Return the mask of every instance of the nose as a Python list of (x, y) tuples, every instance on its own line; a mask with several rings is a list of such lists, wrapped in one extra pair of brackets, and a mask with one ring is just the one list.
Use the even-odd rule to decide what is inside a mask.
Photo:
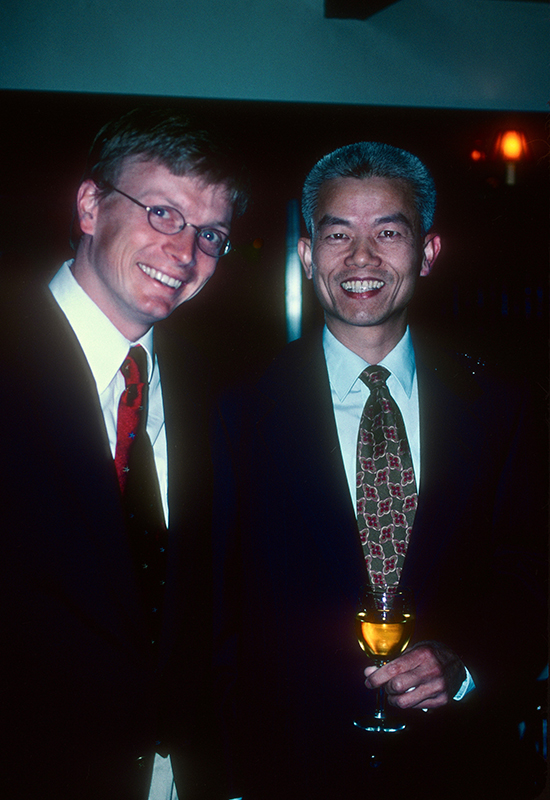
[(368, 237), (359, 237), (354, 240), (352, 248), (346, 258), (345, 262), (347, 266), (366, 267), (377, 267), (381, 265), (382, 261), (378, 253), (374, 242)]
[(186, 225), (181, 231), (176, 234), (166, 237), (164, 244), (164, 250), (174, 259), (183, 264), (191, 266), (195, 265), (197, 248), (196, 235), (196, 230), (190, 225)]

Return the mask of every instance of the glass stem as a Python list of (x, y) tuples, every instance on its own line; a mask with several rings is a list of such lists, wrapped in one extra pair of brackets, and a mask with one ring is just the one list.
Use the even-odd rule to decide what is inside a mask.
[[(375, 699), (376, 703), (374, 715), (375, 719), (381, 720), (385, 720), (385, 691), (383, 685), (376, 690), (376, 697)], [(387, 662), (381, 662), (378, 666), (382, 666)]]
[(376, 692), (376, 707), (374, 715), (376, 719), (380, 719), (381, 720), (385, 719), (385, 695), (383, 687), (380, 687)]

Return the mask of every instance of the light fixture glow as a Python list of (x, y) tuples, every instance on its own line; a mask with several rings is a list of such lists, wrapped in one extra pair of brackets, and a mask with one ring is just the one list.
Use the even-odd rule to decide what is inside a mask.
[(504, 133), (501, 140), (500, 149), (503, 157), (507, 160), (520, 160), (524, 150), (522, 135), (516, 131), (512, 130)]
[(505, 162), (506, 168), (506, 183), (513, 186), (516, 182), (516, 164), (528, 155), (528, 148), (525, 136), (523, 132), (518, 130), (508, 130), (499, 134), (496, 144), (496, 154), (502, 158)]

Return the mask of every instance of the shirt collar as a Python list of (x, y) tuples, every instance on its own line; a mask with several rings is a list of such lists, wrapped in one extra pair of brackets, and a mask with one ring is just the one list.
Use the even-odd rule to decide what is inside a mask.
[[(341, 401), (345, 399), (363, 371), (369, 364), (356, 354), (343, 345), (329, 330), (325, 325), (323, 332), (323, 345), (330, 382)], [(409, 326), (402, 338), (394, 348), (380, 363), (388, 369), (400, 383), (407, 396), (411, 396), (415, 371), (415, 356)]]
[(66, 316), (84, 352), (97, 385), (99, 396), (105, 390), (122, 365), (131, 345), (140, 343), (147, 352), (148, 376), (150, 381), (154, 367), (153, 350), (153, 328), (136, 342), (129, 342), (77, 283), (71, 270), (74, 259), (65, 262), (49, 284), (50, 290)]

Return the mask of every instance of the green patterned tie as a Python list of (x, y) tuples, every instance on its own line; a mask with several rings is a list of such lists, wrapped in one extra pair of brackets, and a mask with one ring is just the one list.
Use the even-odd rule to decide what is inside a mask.
[(365, 369), (360, 377), (371, 391), (362, 414), (359, 431), (357, 454), (357, 522), (370, 581), (373, 586), (396, 588), (399, 582), (407, 550), (417, 505), (418, 497), (411, 455), (402, 416), (386, 385), (390, 372), (382, 366), (372, 366)]

